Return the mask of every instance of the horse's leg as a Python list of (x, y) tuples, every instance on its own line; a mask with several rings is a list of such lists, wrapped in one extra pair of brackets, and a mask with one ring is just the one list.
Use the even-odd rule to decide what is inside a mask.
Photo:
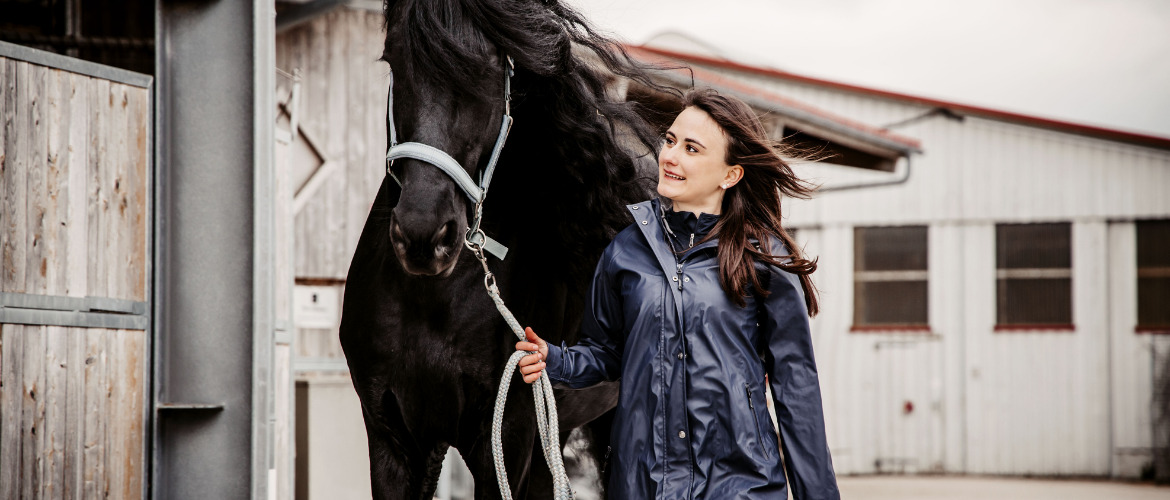
[(388, 390), (365, 392), (366, 385), (357, 383), (358, 379), (354, 380), (361, 401), (369, 449), (372, 497), (376, 499), (407, 500), (432, 500), (448, 445), (428, 441), (420, 441), (418, 436), (411, 432), (406, 424), (396, 395)]
[(446, 452), (448, 446), (437, 444), (429, 451), (410, 453), (394, 444), (394, 440), (384, 439), (374, 433), (368, 433), (369, 439), (372, 495), (374, 499), (415, 500), (431, 500), (434, 495)]

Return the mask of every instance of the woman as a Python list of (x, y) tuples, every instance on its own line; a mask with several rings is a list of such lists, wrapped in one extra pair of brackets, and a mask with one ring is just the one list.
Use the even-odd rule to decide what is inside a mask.
[[(588, 295), (581, 342), (574, 346), (549, 346), (530, 329), (516, 349), (534, 352), (519, 363), (526, 383), (533, 383), (545, 369), (556, 384), (577, 389), (604, 381), (621, 380), (621, 390), (611, 443), (609, 496), (618, 499), (668, 499), (785, 498), (785, 471), (795, 500), (840, 498), (824, 430), (821, 400), (809, 329), (809, 316), (817, 313), (816, 293), (809, 276), (817, 266), (804, 258), (781, 227), (780, 195), (808, 198), (813, 188), (799, 180), (781, 158), (779, 145), (768, 139), (758, 116), (743, 102), (708, 89), (687, 93), (683, 110), (666, 133), (659, 159), (658, 199), (628, 207), (636, 222), (618, 234), (602, 255)], [(765, 374), (773, 393), (784, 455), (783, 461), (765, 402)]]

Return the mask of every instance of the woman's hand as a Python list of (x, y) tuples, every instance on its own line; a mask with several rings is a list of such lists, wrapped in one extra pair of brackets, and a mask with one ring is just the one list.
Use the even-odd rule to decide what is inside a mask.
[(538, 337), (531, 328), (526, 328), (525, 331), (527, 341), (523, 341), (517, 342), (516, 347), (517, 351), (536, 352), (520, 359), (518, 365), (524, 381), (530, 384), (536, 381), (540, 377), (542, 372), (546, 365), (544, 361), (547, 357), (548, 353), (547, 343)]

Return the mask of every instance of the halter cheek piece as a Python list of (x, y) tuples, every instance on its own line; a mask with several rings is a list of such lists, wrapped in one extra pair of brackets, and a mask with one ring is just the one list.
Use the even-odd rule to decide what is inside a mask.
[(486, 235), (480, 227), (482, 220), (482, 208), (494, 170), (512, 124), (510, 113), (510, 80), (513, 75), (514, 65), (511, 56), (505, 56), (506, 63), (504, 69), (505, 109), (499, 133), (487, 165), (482, 173), (479, 183), (474, 182), (460, 163), (445, 152), (437, 148), (417, 142), (398, 143), (393, 117), (393, 71), (390, 72), (390, 89), (388, 93), (387, 117), (390, 145), (386, 156), (387, 164), (387, 173), (401, 186), (401, 182), (391, 170), (394, 160), (401, 158), (411, 158), (433, 165), (449, 176), (464, 192), (474, 205), (474, 216), (465, 236), (465, 243), (473, 250), (480, 248), (501, 260), (505, 258), (508, 248)]

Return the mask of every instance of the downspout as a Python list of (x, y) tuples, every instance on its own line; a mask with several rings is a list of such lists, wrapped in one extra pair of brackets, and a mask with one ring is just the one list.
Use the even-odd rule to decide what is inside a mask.
[(865, 188), (896, 185), (905, 183), (909, 179), (911, 171), (911, 154), (908, 153), (905, 157), (906, 161), (905, 163), (906, 167), (904, 173), (900, 178), (887, 180), (878, 181), (870, 183), (863, 183), (849, 184), (838, 186), (827, 187), (818, 189), (817, 192), (823, 192), (840, 191)]

